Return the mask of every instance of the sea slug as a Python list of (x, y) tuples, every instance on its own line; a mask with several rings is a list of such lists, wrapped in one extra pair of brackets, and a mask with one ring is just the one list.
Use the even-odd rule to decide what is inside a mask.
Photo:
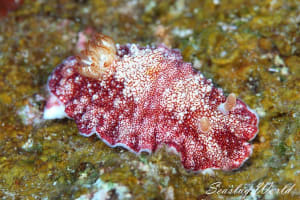
[(178, 50), (170, 49), (163, 45), (142, 47), (135, 44), (118, 45), (110, 37), (98, 34), (95, 39), (87, 44), (86, 49), (78, 56), (72, 56), (68, 58), (53, 71), (48, 81), (48, 88), (50, 95), (44, 110), (44, 119), (51, 119), (68, 117), (74, 119), (80, 132), (84, 136), (95, 134), (111, 147), (121, 146), (135, 153), (145, 151), (151, 153), (164, 144), (179, 153), (183, 166), (189, 171), (201, 171), (207, 169), (213, 169), (232, 170), (240, 167), (252, 152), (252, 145), (248, 142), (255, 137), (258, 131), (258, 116), (247, 105), (237, 98), (235, 94), (230, 94), (226, 97), (221, 89), (214, 87), (211, 81), (207, 79), (199, 72), (193, 69), (192, 65), (183, 61), (181, 54)]

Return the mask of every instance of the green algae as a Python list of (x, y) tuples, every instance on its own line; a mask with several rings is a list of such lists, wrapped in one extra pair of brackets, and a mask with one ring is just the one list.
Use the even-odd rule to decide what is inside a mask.
[[(212, 199), (239, 199), (242, 195), (218, 194), (207, 194), (210, 185), (216, 182), (221, 182), (223, 188), (236, 187), (241, 184), (254, 187), (261, 182), (273, 182), (279, 189), (290, 183), (297, 184), (291, 193), (283, 195), (269, 194), (256, 194), (257, 199), (299, 199), (300, 183), (299, 171), (300, 131), (300, 54), (299, 1), (262, 1), (220, 1), (217, 5), (210, 1), (156, 1), (152, 0), (138, 1), (72, 1), (60, 0), (58, 1), (27, 1), (16, 11), (1, 19), (0, 36), (0, 197), (4, 199), (74, 199), (90, 191), (83, 186), (93, 184), (99, 178), (107, 183), (116, 183), (127, 187), (133, 199)], [(50, 73), (63, 59), (76, 53), (76, 44), (78, 32), (90, 27), (95, 31), (110, 35), (116, 41), (120, 43), (156, 44), (163, 41), (174, 48), (180, 48), (186, 62), (201, 62), (199, 69), (208, 78), (212, 78), (214, 84), (224, 89), (225, 93), (234, 92), (260, 115), (260, 130), (253, 142), (254, 147), (252, 156), (239, 170), (232, 172), (215, 171), (214, 175), (189, 173), (182, 168), (179, 157), (162, 148), (152, 155), (145, 154), (137, 156), (121, 148), (110, 148), (94, 136), (88, 138), (80, 136), (74, 122), (66, 119), (43, 122), (37, 125), (24, 125), (17, 111), (28, 104), (28, 99), (37, 94), (45, 95), (45, 84)], [(158, 27), (162, 28), (157, 34)]]

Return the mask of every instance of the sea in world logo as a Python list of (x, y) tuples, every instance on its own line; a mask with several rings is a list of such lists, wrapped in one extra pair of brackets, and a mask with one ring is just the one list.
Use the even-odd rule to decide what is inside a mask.
[(242, 184), (235, 186), (234, 185), (225, 187), (222, 184), (222, 182), (215, 182), (211, 184), (210, 184), (209, 188), (206, 190), (206, 194), (209, 195), (215, 194), (222, 195), (242, 196), (244, 198), (250, 195), (256, 195), (254, 196), (262, 195), (271, 194), (275, 196), (292, 194), (293, 190), (295, 190), (296, 184), (294, 183), (289, 183), (280, 187), (273, 182), (261, 182), (256, 185), (256, 186), (252, 184)]

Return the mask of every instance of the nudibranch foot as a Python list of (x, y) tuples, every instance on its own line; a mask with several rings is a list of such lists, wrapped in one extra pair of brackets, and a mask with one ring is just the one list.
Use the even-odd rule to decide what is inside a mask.
[(50, 95), (45, 106), (45, 109), (43, 114), (43, 118), (46, 119), (62, 119), (67, 117), (66, 113), (65, 112), (65, 108), (64, 104), (60, 102), (58, 98), (54, 95)]

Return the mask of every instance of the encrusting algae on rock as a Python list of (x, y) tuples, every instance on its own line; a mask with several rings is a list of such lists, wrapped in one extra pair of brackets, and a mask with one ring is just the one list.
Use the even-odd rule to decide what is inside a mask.
[(152, 152), (164, 144), (180, 154), (182, 163), (187, 170), (200, 171), (211, 169), (233, 170), (240, 167), (250, 156), (252, 152), (252, 145), (247, 142), (254, 138), (258, 131), (258, 116), (232, 93), (226, 99), (221, 88), (215, 88), (210, 80), (205, 79), (203, 75), (193, 69), (191, 64), (183, 62), (181, 54), (178, 50), (170, 49), (163, 45), (142, 47), (134, 44), (120, 45), (115, 45), (113, 40), (109, 36), (97, 35), (94, 41), (88, 43), (86, 50), (82, 51), (82, 55), (69, 57), (54, 70), (48, 81), (48, 87), (50, 95), (45, 108), (44, 119), (51, 119), (68, 117), (74, 119), (81, 134), (85, 136), (89, 136), (95, 133), (107, 144), (112, 147), (121, 146), (135, 153)]

